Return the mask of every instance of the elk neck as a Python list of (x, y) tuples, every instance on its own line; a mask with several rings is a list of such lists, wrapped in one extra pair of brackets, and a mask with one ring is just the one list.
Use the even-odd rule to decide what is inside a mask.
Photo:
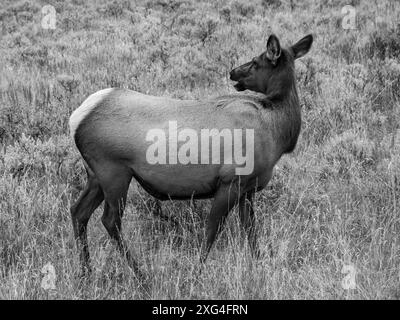
[(292, 152), (296, 145), (301, 127), (301, 113), (295, 80), (294, 70), (290, 71), (285, 79), (277, 79), (274, 86), (267, 90), (264, 106), (263, 118), (265, 126), (267, 130), (272, 130), (272, 136), (276, 144), (279, 157), (283, 154)]

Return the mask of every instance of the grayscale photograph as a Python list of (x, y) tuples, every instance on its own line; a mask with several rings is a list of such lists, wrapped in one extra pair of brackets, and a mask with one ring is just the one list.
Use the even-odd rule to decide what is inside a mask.
[(149, 316), (250, 315), (253, 301), (273, 300), (400, 300), (400, 1), (389, 0), (0, 0), (0, 300), (152, 300), (145, 312)]

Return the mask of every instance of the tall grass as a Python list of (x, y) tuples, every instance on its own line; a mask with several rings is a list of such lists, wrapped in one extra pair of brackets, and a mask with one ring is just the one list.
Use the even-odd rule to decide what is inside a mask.
[[(341, 9), (347, 2), (338, 0), (324, 1), (319, 4), (309, 1), (203, 1), (177, 0), (139, 1), (72, 0), (66, 1), (19, 1), (3, 0), (0, 11), (0, 295), (2, 299), (86, 298), (101, 299), (188, 298), (249, 299), (396, 299), (400, 297), (399, 197), (400, 157), (399, 105), (400, 85), (399, 6), (396, 1), (386, 0), (373, 4), (366, 1), (353, 1), (357, 16), (357, 30), (343, 30), (341, 26)], [(94, 272), (90, 280), (83, 285), (78, 282), (79, 267), (68, 209), (85, 185), (85, 175), (80, 158), (69, 136), (67, 125), (69, 115), (91, 93), (110, 86), (129, 88), (150, 94), (192, 99), (225, 94), (234, 90), (227, 76), (229, 70), (264, 50), (267, 37), (272, 32), (276, 33), (284, 44), (290, 44), (311, 31), (315, 36), (315, 42), (309, 55), (296, 63), (298, 84), (303, 114), (302, 132), (295, 152), (282, 158), (268, 187), (256, 195), (256, 212), (262, 256), (260, 260), (253, 260), (238, 222), (236, 209), (230, 216), (200, 276), (195, 277), (205, 217), (210, 209), (210, 201), (165, 202), (162, 209), (180, 222), (178, 227), (157, 220), (149, 213), (153, 202), (140, 187), (132, 183), (123, 223), (124, 235), (148, 279), (141, 283), (115, 251), (100, 221), (101, 207), (97, 210), (89, 224), (89, 240)], [(49, 3), (57, 9), (56, 30), (41, 29), (41, 7)], [(56, 290), (44, 290), (41, 286), (43, 266), (49, 262), (56, 268)], [(352, 265), (356, 271), (356, 288), (347, 290), (342, 285), (342, 267)]]

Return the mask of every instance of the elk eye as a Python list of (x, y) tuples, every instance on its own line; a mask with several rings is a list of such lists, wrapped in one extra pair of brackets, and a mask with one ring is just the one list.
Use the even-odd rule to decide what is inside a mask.
[(259, 66), (258, 62), (255, 58), (254, 60), (253, 58), (252, 63), (255, 68), (258, 68)]

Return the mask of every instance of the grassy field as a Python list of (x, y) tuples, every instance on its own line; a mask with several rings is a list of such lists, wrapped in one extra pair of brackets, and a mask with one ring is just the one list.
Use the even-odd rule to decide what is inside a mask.
[[(400, 107), (400, 41), (400, 6), (397, 1), (335, 0), (314, 1), (266, 0), (262, 1), (230, 0), (207, 1), (179, 0), (138, 1), (72, 0), (20, 1), (0, 0), (0, 299), (156, 299), (398, 299), (400, 295)], [(205, 218), (210, 208), (210, 201), (164, 202), (162, 206), (165, 213), (175, 217), (181, 222), (178, 228), (154, 218), (150, 213), (152, 199), (133, 181), (123, 222), (124, 236), (148, 278), (144, 287), (138, 282), (124, 260), (117, 254), (100, 220), (102, 205), (95, 213), (89, 224), (89, 241), (94, 271), (91, 280), (79, 287), (79, 263), (68, 209), (84, 186), (86, 177), (80, 157), (68, 133), (68, 117), (90, 93), (109, 87), (123, 87), (154, 95), (197, 99), (235, 92), (227, 72), (265, 50), (266, 39), (273, 32), (277, 34), (283, 45), (288, 45), (311, 32), (315, 37), (313, 47), (307, 56), (296, 62), (297, 81), (303, 116), (302, 131), (295, 152), (282, 158), (275, 169), (274, 176), (268, 187), (256, 196), (256, 214), (263, 257), (257, 261), (253, 260), (239, 224), (236, 209), (230, 216), (198, 280), (194, 282), (193, 271), (197, 265)], [(42, 6), (52, 4), (57, 12), (55, 29), (42, 28)], [(55, 289), (45, 290), (41, 285), (44, 275), (41, 268), (48, 263), (54, 265), (56, 276)], [(355, 7), (356, 29), (344, 29), (342, 9), (347, 3)], [(350, 288), (342, 282), (352, 277), (356, 287)]]

